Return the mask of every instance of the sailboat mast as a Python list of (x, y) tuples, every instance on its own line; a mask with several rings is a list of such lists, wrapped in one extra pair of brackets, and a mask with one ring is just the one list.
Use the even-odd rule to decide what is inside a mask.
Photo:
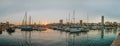
[(39, 21), (39, 25), (41, 25), (40, 19)]
[(29, 16), (29, 25), (31, 25), (31, 16)]
[(75, 23), (75, 10), (73, 10), (73, 23)]
[(68, 23), (68, 18), (66, 16), (66, 23)]
[(25, 23), (24, 20), (23, 18), (22, 25), (26, 24)]
[(25, 12), (25, 25), (27, 25), (27, 12)]
[(68, 20), (70, 24), (70, 12), (69, 14), (69, 17)]
[(89, 22), (88, 19), (89, 21), (88, 12), (87, 14), (87, 23)]
[(87, 27), (89, 24), (89, 17), (87, 12)]

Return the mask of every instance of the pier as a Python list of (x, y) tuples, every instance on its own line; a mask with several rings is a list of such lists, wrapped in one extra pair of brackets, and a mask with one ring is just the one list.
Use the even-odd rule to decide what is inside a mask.
[(120, 32), (119, 34), (116, 39), (115, 39), (111, 45), (112, 46), (120, 46)]

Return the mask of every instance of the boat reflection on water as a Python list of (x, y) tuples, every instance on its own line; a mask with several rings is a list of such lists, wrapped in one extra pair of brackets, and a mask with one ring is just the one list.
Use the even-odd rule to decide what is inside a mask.
[(11, 27), (7, 28), (6, 30), (10, 36), (11, 35), (13, 35), (11, 34), (15, 32), (15, 28)]
[(0, 31), (0, 36), (2, 33), (2, 31)]
[(116, 27), (113, 29), (113, 33), (116, 34), (118, 31), (118, 27)]
[(0, 36), (3, 32), (3, 31), (7, 30), (4, 28), (0, 28)]
[(117, 31), (119, 31), (119, 27), (115, 27), (111, 29), (104, 29), (107, 34), (111, 33), (112, 32), (115, 34), (117, 34)]
[[(91, 46), (96, 45), (96, 46), (106, 46), (107, 44), (105, 42), (107, 39), (109, 40), (107, 37), (111, 37), (106, 35), (110, 35), (111, 33), (117, 34), (117, 28), (111, 30), (107, 30), (103, 28), (103, 29), (98, 30), (98, 33), (100, 33), (99, 35), (96, 36), (95, 35), (92, 36), (90, 33), (91, 32), (93, 31), (93, 32), (97, 32), (97, 30), (90, 30), (90, 32), (79, 32), (79, 33), (66, 33), (66, 46), (79, 46), (80, 45), (82, 46), (83, 45), (83, 46), (89, 46), (90, 44)], [(101, 45), (98, 44), (97, 42), (95, 42), (95, 41), (100, 41), (100, 43), (102, 43)], [(100, 37), (100, 39), (96, 39)], [(107, 34), (107, 33), (110, 33), (110, 34)], [(95, 34), (93, 33), (93, 34)], [(107, 36), (107, 37), (106, 36)], [(93, 41), (94, 41), (94, 42)], [(78, 42), (79, 42), (79, 43)]]
[(22, 34), (24, 38), (24, 45), (29, 46), (31, 46), (31, 32), (33, 31), (27, 31), (29, 30), (25, 31), (26, 30), (22, 31), (24, 33)]
[[(109, 30), (105, 29), (97, 30), (91, 30), (88, 32), (80, 32), (74, 33), (62, 31), (56, 30), (48, 29), (45, 31), (41, 31), (43, 32), (34, 30), (30, 31), (24, 31), (26, 30), (21, 31), (21, 29), (16, 29), (13, 34), (13, 32), (6, 31), (2, 31), (3, 33), (0, 32), (0, 33), (4, 35), (0, 35), (1, 37), (0, 36), (0, 41), (4, 41), (5, 42), (0, 42), (1, 43), (0, 46), (2, 45), (9, 46), (11, 45), (16, 46), (110, 46), (113, 41), (116, 37), (117, 35), (120, 31), (119, 32), (117, 28), (117, 30), (115, 29)], [(6, 32), (8, 32), (12, 34), (13, 35), (6, 35)]]
[(13, 35), (11, 34), (15, 32), (15, 30), (6, 30), (10, 36), (11, 35)]
[[(77, 33), (66, 33), (66, 46), (78, 46), (78, 43), (76, 41), (78, 37), (83, 37), (84, 34), (85, 37), (88, 36), (87, 33), (88, 32), (79, 32)], [(89, 37), (87, 37), (87, 38), (88, 38)]]

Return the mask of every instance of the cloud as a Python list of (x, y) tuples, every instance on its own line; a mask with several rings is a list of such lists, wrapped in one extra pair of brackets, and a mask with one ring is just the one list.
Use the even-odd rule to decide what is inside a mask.
[[(100, 21), (98, 18), (100, 18), (100, 16), (104, 15), (106, 18), (106, 20), (117, 20), (118, 22), (120, 15), (119, 17), (120, 13), (119, 14), (120, 10), (120, 1), (118, 0), (0, 0), (0, 18), (4, 18), (0, 20), (3, 21), (7, 21), (8, 17), (11, 16), (24, 16), (24, 12), (27, 11), (28, 11), (29, 14), (33, 16), (33, 19), (34, 17), (36, 21), (40, 18), (37, 17), (35, 16), (39, 16), (43, 17), (41, 19), (43, 22), (46, 18), (46, 21), (48, 18), (50, 22), (53, 22), (53, 20), (56, 21), (58, 21), (58, 17), (59, 19), (63, 19), (66, 20), (66, 17), (70, 11), (71, 15), (72, 14), (72, 10), (75, 9), (76, 11), (76, 21), (80, 21), (78, 20), (81, 19), (86, 20), (86, 13), (87, 15), (87, 12), (90, 17), (94, 17), (94, 18), (91, 18), (91, 22)], [(22, 17), (20, 18), (19, 19), (19, 20), (23, 18)], [(16, 18), (12, 19), (13, 20)], [(93, 16), (97, 16), (95, 17)], [(37, 19), (35, 18), (39, 18)]]

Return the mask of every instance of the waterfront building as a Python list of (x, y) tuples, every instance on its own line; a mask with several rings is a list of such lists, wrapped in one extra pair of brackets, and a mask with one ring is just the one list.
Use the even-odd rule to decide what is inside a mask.
[(101, 23), (103, 27), (104, 24), (104, 16), (101, 17)]
[(80, 24), (82, 27), (83, 21), (83, 20), (80, 20)]
[(63, 20), (62, 19), (58, 21), (60, 22), (58, 23), (63, 24)]

